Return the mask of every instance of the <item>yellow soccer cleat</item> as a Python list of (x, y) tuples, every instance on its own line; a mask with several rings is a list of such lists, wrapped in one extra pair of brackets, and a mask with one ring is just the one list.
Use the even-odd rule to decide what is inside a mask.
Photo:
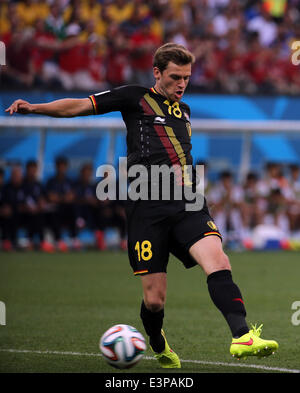
[(180, 360), (177, 354), (169, 347), (165, 334), (163, 330), (161, 330), (161, 332), (164, 338), (165, 342), (165, 348), (162, 352), (158, 353), (154, 352), (152, 348), (151, 346), (150, 346), (152, 350), (154, 353), (154, 357), (158, 360), (159, 363), (162, 368), (181, 368), (181, 365)]
[(246, 334), (237, 339), (233, 338), (232, 343), (230, 347), (230, 352), (233, 357), (239, 358), (245, 358), (248, 356), (266, 357), (272, 354), (277, 350), (279, 346), (277, 342), (272, 340), (265, 340), (260, 337), (263, 325), (260, 325), (257, 329), (255, 325), (251, 325), (252, 329)]

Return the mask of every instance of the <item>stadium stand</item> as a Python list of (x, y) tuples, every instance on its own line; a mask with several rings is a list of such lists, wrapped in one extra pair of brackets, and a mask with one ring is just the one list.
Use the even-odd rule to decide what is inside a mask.
[[(0, 113), (19, 96), (31, 102), (41, 102), (66, 97), (85, 97), (89, 93), (128, 83), (139, 83), (146, 86), (153, 85), (151, 53), (162, 43), (172, 41), (186, 46), (197, 56), (185, 101), (190, 105), (194, 119), (265, 120), (299, 120), (300, 69), (291, 63), (291, 43), (300, 38), (300, 0), (283, 1), (269, 0), (115, 0), (28, 0), (18, 1), (0, 0), (0, 41), (5, 42), (7, 67), (0, 67)], [(2, 248), (6, 250), (21, 246), (31, 249), (35, 243), (45, 252), (53, 251), (55, 245), (61, 252), (71, 247), (77, 249), (91, 244), (102, 250), (108, 245), (125, 248), (124, 212), (122, 204), (101, 203), (89, 197), (97, 179), (90, 174), (100, 165), (109, 162), (117, 166), (119, 156), (125, 156), (125, 135), (121, 130), (115, 134), (113, 157), (110, 150), (112, 134), (108, 130), (96, 131), (77, 130), (73, 133), (48, 128), (43, 141), (40, 130), (25, 128), (22, 132), (3, 126), (0, 135), (0, 216)], [(257, 229), (256, 239), (262, 239), (259, 229), (263, 224), (265, 233), (273, 227), (280, 233), (288, 233), (290, 238), (300, 239), (300, 133), (252, 133), (248, 171), (242, 179), (239, 174), (243, 158), (244, 135), (230, 132), (221, 135), (204, 131), (192, 134), (194, 162), (206, 163), (207, 193), (217, 225), (221, 228), (226, 246), (252, 248), (256, 240), (249, 236)], [(68, 193), (53, 197), (49, 193), (49, 180), (54, 180), (57, 168), (55, 164), (58, 157), (67, 157)], [(28, 185), (27, 166), (36, 168), (34, 187)], [(43, 148), (43, 168), (34, 166), (41, 153), (41, 144)], [(32, 195), (34, 188), (40, 189), (40, 195)], [(60, 187), (52, 184), (52, 190)]]
[(298, 94), (300, 90), (300, 70), (291, 63), (291, 45), (300, 35), (300, 1), (254, 0), (133, 0), (30, 0), (16, 1), (0, 0), (0, 40), (7, 44), (7, 67), (1, 71), (1, 87), (29, 88), (36, 87), (86, 90), (103, 88), (108, 85), (117, 85), (136, 82), (146, 85), (152, 85), (151, 58), (152, 51), (163, 42), (171, 41), (183, 44), (195, 53), (196, 60), (190, 85), (192, 91), (244, 94), (264, 93)]

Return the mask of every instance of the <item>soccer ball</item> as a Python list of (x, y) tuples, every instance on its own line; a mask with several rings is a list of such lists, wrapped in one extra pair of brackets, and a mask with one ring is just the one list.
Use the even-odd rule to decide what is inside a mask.
[(131, 326), (123, 324), (118, 324), (107, 330), (100, 339), (99, 347), (106, 361), (113, 366), (120, 369), (130, 368), (140, 361), (142, 358), (146, 349), (146, 343), (142, 334), (135, 328)]

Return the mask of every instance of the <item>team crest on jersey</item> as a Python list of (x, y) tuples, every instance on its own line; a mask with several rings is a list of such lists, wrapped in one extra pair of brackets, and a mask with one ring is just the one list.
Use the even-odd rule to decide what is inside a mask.
[(218, 229), (214, 222), (212, 221), (208, 221), (207, 224), (212, 230), (218, 230)]

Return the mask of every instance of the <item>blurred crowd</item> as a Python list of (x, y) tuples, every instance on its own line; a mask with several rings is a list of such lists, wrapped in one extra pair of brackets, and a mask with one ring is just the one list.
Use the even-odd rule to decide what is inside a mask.
[(96, 185), (94, 180), (93, 167), (90, 163), (83, 164), (77, 179), (71, 179), (68, 175), (68, 160), (64, 157), (57, 157), (55, 163), (56, 173), (44, 184), (38, 180), (38, 165), (36, 161), (28, 161), (24, 172), (22, 165), (14, 165), (11, 169), (9, 181), (4, 181), (5, 177), (4, 169), (0, 169), (0, 228), (3, 251), (9, 251), (20, 248), (20, 229), (25, 230), (25, 248), (29, 250), (38, 249), (45, 252), (52, 252), (56, 250), (64, 252), (71, 248), (77, 251), (83, 247), (79, 234), (83, 229), (87, 229), (94, 234), (94, 246), (101, 250), (106, 250), (105, 229), (114, 228), (119, 231), (119, 248), (127, 249), (125, 212), (122, 202), (109, 200), (101, 201), (96, 197)]
[(291, 43), (300, 37), (300, 0), (113, 0), (0, 0), (0, 40), (6, 44), (6, 67), (1, 67), (0, 84), (7, 88), (49, 88), (85, 90), (93, 91), (124, 84), (136, 83), (151, 87), (153, 82), (152, 69), (152, 57), (155, 49), (164, 42), (174, 42), (185, 45), (195, 54), (196, 58), (190, 83), (190, 91), (254, 94), (300, 94), (300, 69), (291, 62)]
[[(25, 230), (26, 248), (30, 250), (37, 249), (47, 252), (58, 250), (64, 252), (70, 248), (78, 250), (85, 246), (81, 241), (81, 231), (87, 229), (93, 236), (93, 246), (101, 250), (107, 249), (106, 238), (107, 229), (113, 229), (118, 232), (118, 247), (125, 250), (127, 246), (126, 219), (124, 201), (110, 200), (101, 201), (97, 198), (94, 172), (91, 163), (85, 163), (81, 166), (78, 178), (72, 180), (68, 175), (68, 160), (64, 157), (57, 157), (55, 163), (56, 173), (44, 183), (38, 181), (38, 165), (36, 161), (28, 161), (25, 168), (14, 164), (6, 181), (5, 171), (0, 169), (0, 220), (1, 246), (3, 250), (8, 251), (20, 248), (20, 229)], [(207, 180), (205, 193), (212, 216), (222, 235), (224, 244), (230, 248), (234, 243), (247, 248), (247, 241), (253, 237), (254, 230), (264, 225), (264, 233), (269, 232), (273, 238), (277, 236), (287, 239), (300, 236), (300, 165), (296, 164), (285, 166), (275, 163), (267, 163), (264, 172), (260, 175), (250, 172), (242, 183), (237, 182), (233, 173), (226, 171), (220, 173), (219, 179), (212, 183)]]
[(259, 236), (263, 235), (275, 239), (284, 239), (295, 238), (300, 239), (300, 164), (293, 164), (286, 166), (276, 163), (269, 162), (265, 166), (263, 174), (259, 174), (254, 172), (249, 172), (242, 184), (235, 183), (233, 174), (228, 171), (221, 172), (219, 180), (214, 184), (207, 184), (206, 194), (211, 213), (222, 235), (225, 244), (235, 243), (247, 246), (247, 240), (253, 241), (255, 230), (261, 228), (262, 232), (258, 231)]

